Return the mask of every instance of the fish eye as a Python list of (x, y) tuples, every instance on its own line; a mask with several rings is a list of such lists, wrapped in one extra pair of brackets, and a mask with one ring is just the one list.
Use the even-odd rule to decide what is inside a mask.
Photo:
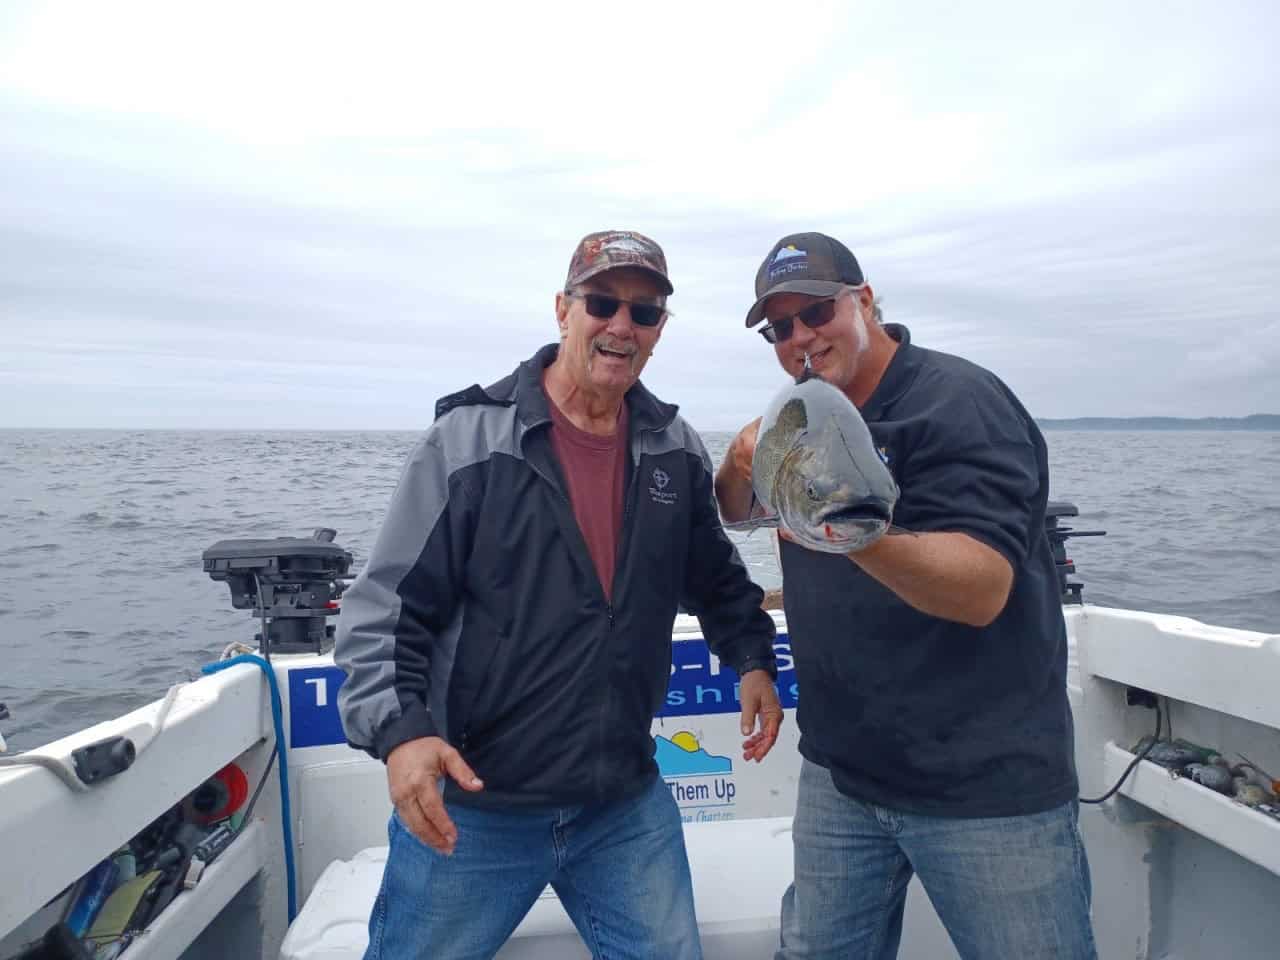
[(816, 486), (815, 481), (811, 480), (806, 483), (806, 496), (812, 501), (816, 502), (822, 499), (822, 497)]

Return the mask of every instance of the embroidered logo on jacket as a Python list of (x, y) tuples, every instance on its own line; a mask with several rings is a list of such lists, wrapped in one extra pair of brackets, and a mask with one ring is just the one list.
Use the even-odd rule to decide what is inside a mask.
[(653, 484), (649, 488), (649, 492), (653, 501), (660, 504), (669, 505), (675, 503), (677, 499), (676, 491), (667, 492), (666, 488), (670, 481), (669, 475), (660, 468), (655, 468), (652, 475)]

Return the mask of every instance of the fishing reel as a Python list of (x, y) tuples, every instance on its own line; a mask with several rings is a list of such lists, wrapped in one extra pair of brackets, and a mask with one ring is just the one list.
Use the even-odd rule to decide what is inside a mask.
[(310, 538), (236, 539), (219, 541), (203, 552), (203, 569), (215, 581), (228, 583), (234, 608), (252, 610), (261, 620), (262, 628), (257, 640), (264, 654), (279, 653), (319, 652), (334, 635), (334, 627), (325, 621), (339, 612), (339, 599), (352, 578), (349, 574), (353, 555), (332, 541), (337, 531), (319, 527)]

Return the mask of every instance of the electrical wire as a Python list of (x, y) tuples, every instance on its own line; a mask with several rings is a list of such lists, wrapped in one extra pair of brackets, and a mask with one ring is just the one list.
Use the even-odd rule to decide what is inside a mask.
[(1117, 792), (1139, 762), (1143, 760), (1160, 740), (1162, 728), (1162, 711), (1157, 699), (1156, 708), (1157, 721), (1155, 734), (1151, 740), (1132, 760), (1115, 784), (1104, 794), (1095, 798), (1081, 798), (1079, 803), (1090, 804), (1099, 804), (1107, 800)]

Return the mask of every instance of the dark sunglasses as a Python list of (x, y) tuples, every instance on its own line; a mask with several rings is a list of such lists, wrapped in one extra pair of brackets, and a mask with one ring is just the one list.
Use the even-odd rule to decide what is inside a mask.
[(794, 322), (798, 319), (811, 329), (817, 329), (829, 323), (834, 317), (837, 298), (833, 297), (813, 303), (793, 315), (769, 321), (758, 331), (768, 343), (775, 344), (788, 340), (794, 334)]
[(622, 304), (627, 304), (631, 318), (635, 324), (645, 327), (656, 327), (668, 312), (667, 307), (648, 303), (639, 303), (599, 293), (577, 293), (566, 291), (566, 296), (583, 300), (587, 313), (593, 317), (607, 320), (615, 315)]

